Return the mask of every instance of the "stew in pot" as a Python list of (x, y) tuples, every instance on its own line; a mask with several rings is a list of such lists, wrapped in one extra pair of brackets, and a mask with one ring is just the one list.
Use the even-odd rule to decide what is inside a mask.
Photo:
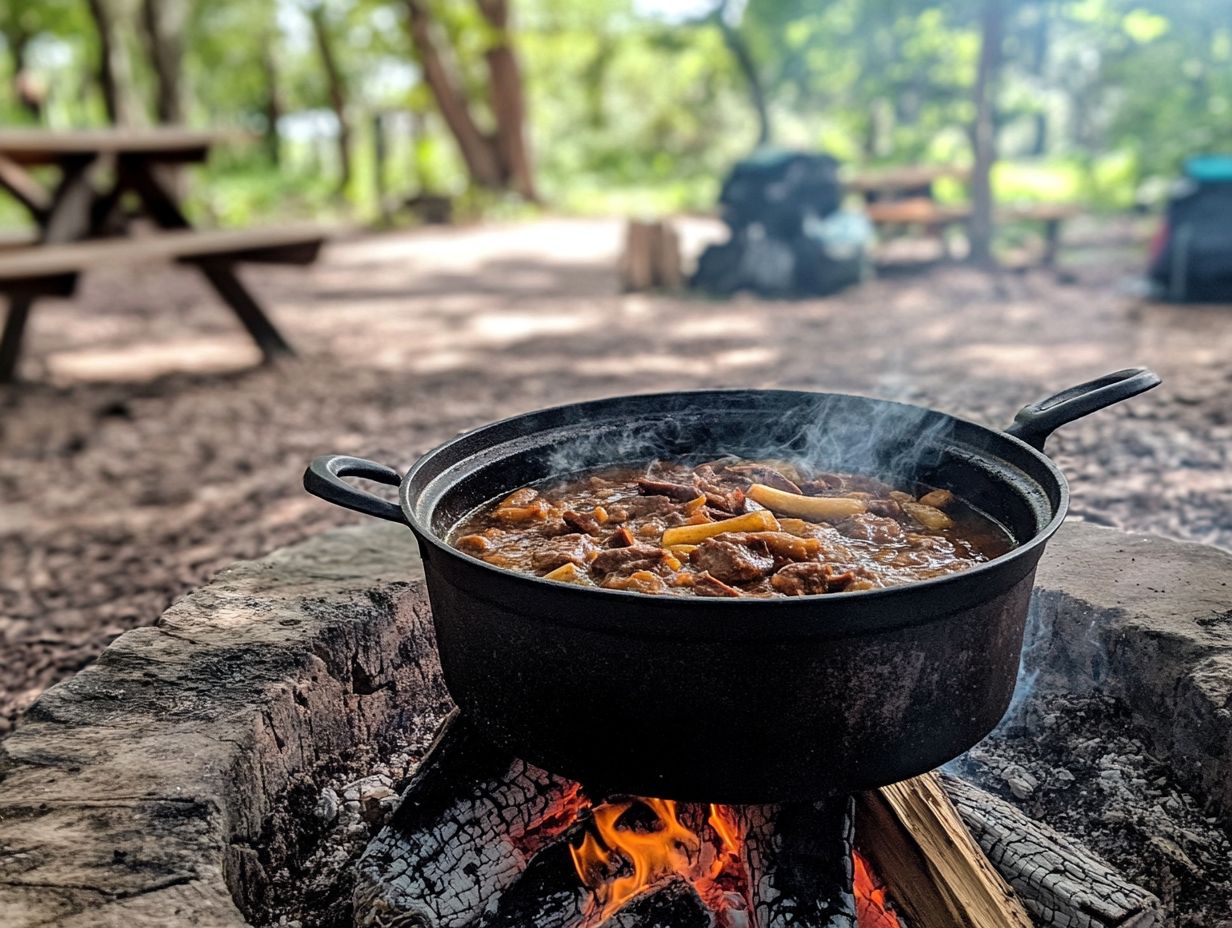
[(458, 549), (493, 565), (558, 581), (646, 593), (730, 597), (775, 597), (869, 590), (950, 574), (994, 558), (1015, 546), (1004, 528), (947, 490), (918, 486), (908, 491), (864, 475), (820, 472), (787, 461), (726, 458), (701, 464), (655, 461), (646, 466), (612, 466), (545, 481), (479, 507), (456, 526), (448, 540)]

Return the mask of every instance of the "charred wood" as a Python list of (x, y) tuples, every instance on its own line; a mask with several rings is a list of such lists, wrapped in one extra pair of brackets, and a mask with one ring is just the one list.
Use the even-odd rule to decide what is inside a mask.
[(998, 872), (1015, 889), (1040, 928), (1150, 928), (1159, 923), (1158, 898), (1121, 877), (1107, 863), (1048, 826), (1032, 820), (1009, 803), (954, 777), (942, 776), (941, 783), (967, 827)]
[[(564, 829), (574, 820), (579, 787), (488, 747), (455, 712), (447, 722), (409, 785), (388, 827), (377, 836), (361, 858), (354, 899), (355, 924), (359, 926), (413, 925), (428, 928), (466, 928), (492, 912), (500, 925), (535, 924), (564, 927), (577, 921), (581, 896), (565, 847), (558, 853), (539, 853), (564, 838)], [(573, 878), (571, 896), (555, 877), (557, 872)], [(530, 866), (538, 853), (541, 862), (532, 870)]]
[(849, 798), (820, 802), (746, 806), (732, 808), (743, 834), (742, 858), (749, 882), (751, 900), (759, 928), (855, 928), (855, 902), (851, 892), (852, 878), (853, 805)]

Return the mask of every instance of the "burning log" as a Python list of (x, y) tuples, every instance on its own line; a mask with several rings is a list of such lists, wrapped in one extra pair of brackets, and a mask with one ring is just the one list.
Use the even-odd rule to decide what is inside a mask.
[(827, 802), (748, 806), (731, 809), (744, 835), (741, 852), (758, 928), (855, 928), (855, 902), (852, 892), (853, 805), (850, 798)]
[(953, 777), (943, 776), (940, 782), (968, 829), (998, 871), (1015, 889), (1040, 928), (1152, 928), (1159, 920), (1158, 898), (1122, 878), (1108, 864), (1044, 824), (1033, 821), (1009, 803)]
[[(1105, 864), (1005, 804), (964, 783), (930, 775), (851, 798), (774, 805), (730, 806), (589, 793), (582, 785), (544, 772), (486, 744), (456, 713), (448, 719), (408, 787), (391, 821), (369, 846), (359, 864), (354, 900), (354, 923), (361, 928), (402, 925), (418, 928), (1016, 928), (1031, 928), (1028, 908), (1043, 926), (1067, 928), (1153, 928), (1156, 919), (1154, 897), (1122, 880)], [(1025, 910), (1001, 875), (1023, 894)]]
[(885, 880), (890, 896), (913, 928), (1032, 928), (1032, 921), (1011, 888), (996, 872), (942, 790), (937, 774), (928, 774), (857, 796), (857, 848)]
[(485, 912), (498, 911), (497, 924), (564, 928), (581, 920), (581, 900), (564, 845), (554, 854), (544, 850), (565, 839), (565, 832), (575, 822), (580, 802), (578, 784), (553, 776), (491, 748), (455, 713), (448, 718), (411, 782), (390, 823), (368, 847), (360, 862), (354, 901), (356, 926), (382, 926), (396, 913), (397, 924), (458, 928), (476, 923)]
[(557, 778), (487, 746), (461, 717), (451, 715), (405, 792), (390, 823), (369, 846), (359, 864), (354, 900), (355, 925), (366, 928), (397, 924), (428, 928), (839, 928), (856, 928), (851, 883), (851, 801), (780, 806), (730, 807), (652, 799), (588, 795), (577, 783)]

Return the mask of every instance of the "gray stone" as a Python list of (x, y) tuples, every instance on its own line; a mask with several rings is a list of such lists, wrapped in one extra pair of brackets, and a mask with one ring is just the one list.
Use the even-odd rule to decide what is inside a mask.
[(223, 571), (213, 582), (173, 605), (157, 626), (129, 631), (116, 640), (92, 666), (44, 694), (0, 749), (0, 925), (123, 928), (245, 925), (243, 910), (261, 910), (268, 881), (266, 867), (279, 865), (279, 845), (259, 847), (267, 828), (277, 833), (288, 792), (316, 769), (366, 746), (391, 742), (399, 726), (414, 723), (417, 713), (438, 718), (447, 710), (414, 540), (406, 529), (374, 525), (339, 531)]
[(1053, 539), (1040, 566), (1033, 601), (1033, 624), (1023, 668), (1041, 685), (1056, 685), (1074, 692), (1101, 691), (1114, 697), (1133, 710), (1157, 755), (1168, 758), (1179, 781), (1218, 809), (1224, 822), (1232, 822), (1232, 637), (1232, 554), (1221, 549), (1080, 523), (1068, 523)]

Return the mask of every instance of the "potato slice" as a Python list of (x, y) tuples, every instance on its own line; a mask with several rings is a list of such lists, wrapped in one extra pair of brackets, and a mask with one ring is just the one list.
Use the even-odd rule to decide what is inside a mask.
[(587, 583), (588, 580), (585, 574), (572, 562), (566, 562), (566, 563), (544, 575), (544, 579), (552, 580), (560, 582), (573, 583)]
[(954, 494), (951, 491), (943, 489), (936, 489), (925, 494), (919, 498), (918, 502), (923, 505), (931, 506), (935, 508), (942, 509), (953, 503), (955, 498)]
[(779, 531), (779, 523), (769, 511), (760, 510), (716, 522), (693, 525), (682, 525), (665, 530), (662, 537), (662, 546), (669, 547), (682, 544), (697, 544), (708, 538), (729, 532)]
[(903, 511), (909, 515), (930, 531), (940, 531), (953, 527), (953, 521), (947, 514), (932, 506), (919, 503), (909, 503), (905, 502), (901, 504)]
[(836, 521), (865, 512), (867, 507), (863, 500), (846, 497), (811, 497), (778, 490), (763, 484), (753, 484), (747, 492), (747, 496), (768, 509), (781, 514), (815, 521)]

